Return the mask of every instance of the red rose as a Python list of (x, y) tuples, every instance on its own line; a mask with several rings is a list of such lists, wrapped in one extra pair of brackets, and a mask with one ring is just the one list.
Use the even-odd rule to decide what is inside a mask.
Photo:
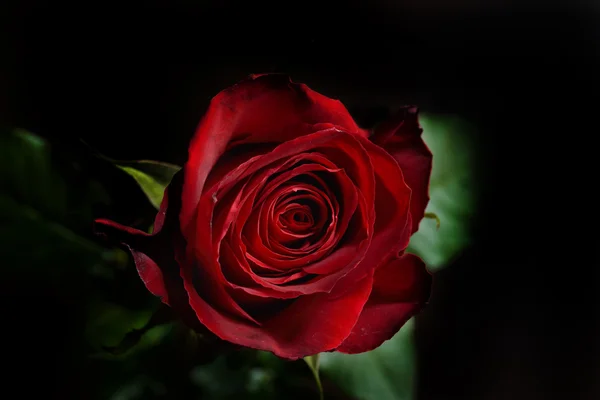
[(332, 350), (349, 353), (369, 351), (394, 335), (402, 325), (422, 307), (430, 295), (431, 278), (420, 258), (403, 252), (422, 218), (427, 204), (431, 154), (421, 139), (416, 107), (402, 108), (395, 118), (372, 132), (359, 128), (343, 105), (281, 75), (255, 75), (214, 97), (191, 143), (188, 162), (167, 189), (152, 235), (105, 220), (96, 221), (98, 230), (126, 244), (131, 250), (140, 276), (150, 292), (162, 299), (193, 326), (199, 322), (218, 337), (239, 345), (272, 352), (281, 357), (292, 359)]

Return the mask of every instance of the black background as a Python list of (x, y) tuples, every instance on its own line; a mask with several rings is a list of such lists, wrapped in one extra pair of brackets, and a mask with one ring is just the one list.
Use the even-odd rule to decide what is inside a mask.
[[(165, 5), (150, 1), (145, 8), (107, 7), (101, 9), (86, 3), (79, 7), (60, 7), (24, 2), (3, 13), (4, 39), (0, 100), (5, 125), (24, 127), (57, 143), (75, 142), (80, 137), (105, 154), (122, 159), (155, 159), (183, 164), (189, 139), (213, 94), (252, 73), (284, 72), (327, 96), (341, 99), (364, 126), (374, 123), (387, 107), (411, 103), (428, 112), (459, 114), (475, 124), (481, 162), (483, 195), (476, 226), (477, 240), (453, 265), (438, 273), (431, 304), (418, 320), (419, 399), (600, 399), (600, 370), (597, 262), (594, 244), (598, 226), (593, 192), (595, 184), (585, 150), (595, 147), (598, 90), (597, 11), (591, 6), (572, 3), (564, 4), (521, 2), (429, 1), (396, 4), (388, 0), (346, 4), (285, 2), (270, 5), (193, 2)], [(31, 369), (24, 379), (36, 381), (35, 370), (58, 368), (63, 377), (61, 398), (69, 397), (68, 375), (78, 380), (76, 371), (58, 367), (62, 347), (56, 344), (29, 356)], [(36, 297), (21, 295), (19, 308), (36, 315), (33, 334), (48, 342), (60, 343), (60, 332), (43, 329), (69, 318), (57, 312), (36, 313)]]

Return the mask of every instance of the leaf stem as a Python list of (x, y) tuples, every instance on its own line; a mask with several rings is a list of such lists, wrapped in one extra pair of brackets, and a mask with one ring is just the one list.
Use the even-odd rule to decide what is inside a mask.
[(319, 399), (324, 400), (324, 394), (322, 384), (320, 379), (319, 370), (319, 354), (316, 355), (304, 357), (304, 360), (307, 364), (311, 370), (315, 379), (319, 393)]

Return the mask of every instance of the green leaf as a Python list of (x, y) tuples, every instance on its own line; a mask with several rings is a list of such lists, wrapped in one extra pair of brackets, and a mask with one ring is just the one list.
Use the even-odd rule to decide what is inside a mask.
[(160, 343), (170, 329), (168, 317), (161, 304), (155, 312), (151, 309), (132, 310), (117, 304), (98, 299), (90, 304), (88, 310), (89, 319), (86, 326), (85, 335), (88, 342), (97, 352), (94, 358), (120, 359), (128, 357), (137, 352)]
[(351, 355), (334, 352), (330, 353), (321, 353), (320, 363), (323, 374), (335, 382), (346, 392), (358, 400), (412, 400), (414, 393), (414, 360), (415, 356), (412, 341), (413, 321), (409, 320), (391, 340), (385, 342), (378, 348), (369, 352)]
[(86, 146), (98, 157), (114, 165), (134, 178), (153, 206), (159, 210), (163, 198), (165, 189), (171, 181), (173, 177), (182, 167), (169, 163), (149, 160), (127, 161), (121, 161), (112, 159), (100, 153), (82, 140), (81, 142)]
[(433, 154), (433, 165), (430, 184), (430, 201), (426, 210), (427, 214), (437, 220), (437, 224), (429, 218), (424, 218), (421, 222), (418, 231), (412, 236), (408, 251), (419, 255), (431, 270), (438, 269), (446, 265), (468, 245), (471, 239), (470, 226), (476, 205), (475, 198), (476, 191), (475, 182), (474, 143), (469, 142), (473, 128), (460, 118), (453, 116), (442, 116), (423, 114), (420, 119), (423, 130), (423, 138)]
[(65, 219), (67, 212), (67, 187), (65, 182), (52, 166), (49, 146), (42, 138), (23, 130), (18, 129), (0, 136), (0, 160), (1, 166), (0, 185), (3, 189), (2, 194), (23, 205), (32, 208), (42, 215), (55, 221)]
[(112, 161), (116, 166), (127, 173), (134, 178), (151, 203), (155, 208), (159, 209), (161, 203), (163, 198), (165, 189), (171, 181), (175, 173), (179, 171), (181, 167), (171, 164), (161, 162), (145, 160), (139, 161)]
[(103, 346), (104, 349), (113, 355), (119, 356), (124, 354), (133, 349), (137, 345), (141, 343), (143, 338), (154, 328), (167, 324), (173, 320), (173, 316), (171, 308), (163, 304), (161, 304), (149, 320), (142, 328), (134, 328), (128, 332), (116, 346)]
[[(117, 257), (113, 252), (105, 249), (71, 229), (75, 218), (84, 220), (84, 225), (89, 226), (91, 214), (74, 215), (72, 205), (81, 203), (81, 199), (88, 193), (98, 193), (104, 195), (100, 187), (90, 185), (82, 187), (70, 187), (67, 182), (57, 171), (52, 161), (50, 146), (42, 138), (23, 130), (16, 130), (0, 135), (0, 186), (3, 190), (0, 194), (0, 241), (11, 245), (1, 247), (0, 256), (5, 266), (12, 269), (17, 279), (44, 279), (57, 282), (67, 274), (79, 274), (86, 271), (94, 273), (103, 269), (107, 263), (112, 263)], [(85, 204), (84, 208), (91, 209), (90, 204)], [(91, 202), (95, 199), (87, 199)]]
[(320, 399), (323, 400), (324, 398), (323, 390), (321, 381), (319, 373), (319, 366), (320, 354), (304, 357), (304, 360), (311, 370), (313, 374), (318, 388), (319, 394)]

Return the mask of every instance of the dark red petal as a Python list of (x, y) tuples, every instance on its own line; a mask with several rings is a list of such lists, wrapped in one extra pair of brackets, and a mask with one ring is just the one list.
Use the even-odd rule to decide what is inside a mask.
[(301, 270), (293, 273), (289, 273), (285, 275), (269, 277), (262, 277), (262, 279), (271, 283), (279, 285), (288, 283), (299, 279), (304, 277), (308, 275), (308, 274)]
[[(137, 229), (122, 225), (110, 220), (98, 219), (95, 222), (95, 229), (96, 233), (107, 237), (109, 240), (118, 242), (128, 248), (132, 254), (140, 277), (147, 288), (152, 294), (160, 298), (165, 304), (169, 305), (169, 298), (161, 270), (154, 260), (147, 256), (144, 252), (150, 252), (150, 250), (157, 241), (153, 236)], [(159, 232), (160, 228), (155, 230), (155, 234)]]
[(231, 173), (241, 165), (246, 163), (256, 157), (271, 152), (276, 147), (276, 143), (270, 143), (268, 144), (239, 147), (222, 155), (211, 170), (204, 184), (203, 192), (207, 192), (209, 191), (229, 174)]
[(389, 252), (397, 253), (407, 247), (411, 232), (404, 227), (412, 216), (409, 208), (412, 203), (412, 191), (405, 181), (403, 171), (389, 154), (361, 137), (360, 141), (368, 152), (375, 171), (376, 190), (375, 203), (375, 218), (374, 237), (370, 251), (374, 254), (383, 254), (386, 248)]
[[(190, 244), (177, 256), (184, 260), (181, 268), (189, 271), (191, 287), (196, 291), (207, 301), (215, 305), (222, 311), (230, 314), (239, 318), (245, 319), (256, 324), (261, 324), (247, 313), (232, 297), (223, 284), (227, 281), (220, 266), (218, 250), (213, 248), (211, 238), (215, 233), (211, 230), (206, 231), (197, 232), (196, 237), (197, 243), (194, 252), (189, 252)], [(228, 212), (216, 217), (215, 222), (221, 224), (226, 224), (231, 221), (232, 217)], [(229, 205), (229, 209), (235, 208), (235, 204), (239, 203), (240, 194), (236, 196), (230, 196), (225, 200)], [(221, 234), (219, 229), (214, 229), (219, 237)], [(243, 183), (239, 192), (243, 192)], [(208, 209), (209, 213), (212, 213), (212, 209)]]
[(370, 138), (372, 142), (382, 147), (395, 158), (403, 172), (405, 181), (412, 190), (411, 204), (412, 228), (413, 233), (417, 230), (429, 200), (429, 184), (432, 165), (432, 154), (422, 139), (421, 135), (422, 131), (418, 121), (418, 108), (410, 106), (402, 108), (394, 117), (377, 127)]
[(392, 255), (404, 250), (408, 245), (411, 233), (411, 215), (409, 211), (411, 190), (404, 181), (402, 172), (393, 157), (377, 146), (363, 138), (357, 138), (368, 152), (372, 164), (375, 171), (376, 190), (375, 203), (375, 220), (373, 237), (367, 253), (360, 265), (341, 279), (336, 286), (336, 290), (343, 290), (352, 285), (355, 280), (360, 279), (366, 274), (375, 269)]
[(283, 143), (295, 138), (315, 131), (314, 125), (325, 123), (332, 124), (349, 133), (365, 136), (365, 132), (358, 127), (344, 106), (339, 101), (331, 99), (313, 91), (305, 85), (292, 82), (289, 78), (283, 75), (255, 75), (217, 94), (212, 100), (207, 111), (198, 127), (189, 149), (189, 159), (185, 166), (185, 179), (182, 210), (180, 217), (181, 225), (185, 234), (194, 215), (207, 178), (213, 167), (228, 148), (246, 143)]
[(260, 327), (230, 317), (221, 313), (199, 296), (190, 283), (189, 271), (182, 270), (182, 276), (190, 297), (190, 303), (198, 318), (206, 327), (220, 338), (242, 346), (273, 352), (277, 356), (292, 360), (334, 349), (340, 345), (349, 334), (370, 294), (372, 283), (372, 277), (368, 277), (359, 283), (350, 291), (341, 296), (335, 296), (325, 293), (301, 297), (272, 319), (267, 321)]
[(247, 260), (242, 253), (245, 252), (245, 246), (241, 243), (240, 248), (233, 249), (226, 240), (221, 245), (221, 256), (220, 260), (226, 280), (226, 285), (233, 289), (233, 298), (238, 298), (237, 293), (245, 293), (254, 296), (268, 298), (291, 299), (306, 294), (301, 291), (297, 290), (292, 290), (282, 291), (279, 286), (264, 279), (257, 276), (252, 270)]
[(132, 254), (139, 276), (149, 291), (175, 310), (185, 323), (189, 326), (199, 331), (203, 330), (190, 306), (187, 294), (183, 287), (183, 283), (180, 276), (179, 267), (174, 255), (175, 247), (182, 244), (183, 240), (177, 226), (178, 224), (179, 198), (181, 189), (182, 179), (181, 173), (177, 173), (167, 189), (154, 223), (154, 230), (151, 234), (104, 219), (96, 219), (94, 228), (97, 234), (104, 236), (110, 241), (122, 244), (128, 248)]
[[(175, 176), (172, 181), (175, 180), (174, 183), (169, 186), (164, 190), (163, 197), (159, 210), (155, 218), (152, 230), (154, 235), (155, 234), (161, 231), (166, 219), (167, 212), (169, 205), (169, 192), (175, 191), (180, 192), (181, 188), (181, 178), (178, 174), (175, 179)], [(173, 201), (176, 205), (180, 205), (180, 200), (175, 200), (177, 201)]]
[(431, 292), (432, 276), (427, 272), (424, 262), (418, 257), (411, 254), (405, 254), (398, 258), (394, 258), (388, 263), (382, 266), (375, 272), (373, 289), (357, 323), (348, 337), (336, 350), (343, 353), (359, 353), (369, 351), (376, 348), (389, 339), (414, 315), (427, 303)]

